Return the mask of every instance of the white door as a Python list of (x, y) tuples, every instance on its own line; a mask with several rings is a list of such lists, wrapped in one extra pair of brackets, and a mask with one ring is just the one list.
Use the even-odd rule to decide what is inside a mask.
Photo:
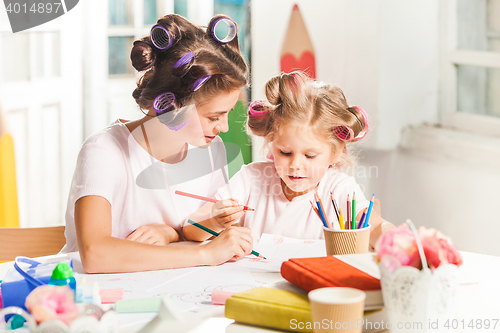
[(54, 226), (64, 224), (64, 213), (67, 197), (77, 155), (83, 138), (82, 91), (82, 53), (81, 6), (77, 5), (73, 10), (55, 20), (29, 30), (13, 34), (10, 29), (4, 7), (0, 6), (0, 101), (8, 127), (14, 138), (20, 223), (22, 227)]

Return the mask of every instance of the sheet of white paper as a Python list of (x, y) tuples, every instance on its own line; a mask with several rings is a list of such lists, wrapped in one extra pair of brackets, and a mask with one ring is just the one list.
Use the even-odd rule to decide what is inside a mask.
[(168, 295), (172, 297), (181, 312), (188, 311), (199, 311), (215, 307), (211, 302), (211, 291), (216, 290), (221, 290), (239, 292), (262, 286), (261, 282), (255, 280), (247, 269), (233, 263), (227, 263), (223, 265), (212, 267), (199, 267), (130, 273), (112, 274), (87, 274), (78, 268), (81, 264), (80, 257), (73, 253), (69, 255), (73, 260), (75, 271), (79, 272), (77, 278), (84, 278), (88, 282), (97, 282), (100, 289), (124, 289), (124, 299), (140, 299), (158, 297)]
[(267, 234), (263, 234), (258, 244), (253, 248), (267, 259), (256, 258), (255, 256), (249, 256), (237, 262), (236, 264), (245, 268), (250, 272), (279, 272), (283, 262), (291, 258), (301, 258), (326, 256), (325, 240), (315, 240), (297, 239), (274, 235)]
[(375, 259), (375, 253), (365, 253), (361, 254), (335, 255), (335, 257), (352, 266), (380, 280), (380, 271), (378, 266), (375, 262), (374, 257)]

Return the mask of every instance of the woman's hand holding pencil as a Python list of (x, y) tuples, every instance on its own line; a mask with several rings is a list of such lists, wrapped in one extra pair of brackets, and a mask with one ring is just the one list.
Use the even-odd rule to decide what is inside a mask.
[[(227, 229), (221, 233), (218, 233), (200, 224), (188, 219), (188, 222), (194, 226), (216, 237), (213, 242), (218, 243), (214, 241), (216, 240), (220, 241), (220, 239), (225, 237), (229, 234), (232, 233), (234, 237), (240, 236), (240, 237), (244, 236), (243, 239), (249, 241), (251, 246), (253, 239), (251, 235), (251, 229), (243, 227), (235, 228), (231, 227)], [(247, 249), (245, 248), (245, 253), (254, 255), (261, 258), (266, 259), (264, 256), (250, 248), (249, 252), (246, 251)], [(234, 256), (234, 259), (239, 259), (244, 256), (242, 256), (239, 254)], [(235, 230), (242, 233), (238, 234), (234, 234)], [(239, 252), (237, 245), (234, 249)], [(244, 242), (239, 245), (246, 245)], [(231, 237), (230, 235), (226, 237)], [(225, 261), (230, 259), (230, 258)]]

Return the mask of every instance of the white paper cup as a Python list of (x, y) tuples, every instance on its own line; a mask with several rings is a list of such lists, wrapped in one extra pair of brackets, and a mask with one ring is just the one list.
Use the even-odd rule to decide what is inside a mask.
[(365, 292), (357, 289), (351, 288), (330, 287), (316, 289), (308, 293), (311, 309), (311, 313), (313, 322), (312, 325), (314, 332), (338, 332), (361, 333), (363, 326), (364, 304), (366, 296)]

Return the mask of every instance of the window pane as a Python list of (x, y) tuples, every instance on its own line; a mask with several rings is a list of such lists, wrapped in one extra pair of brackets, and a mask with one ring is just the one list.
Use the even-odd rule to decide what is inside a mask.
[(472, 66), (459, 65), (457, 68), (457, 98), (458, 110), (462, 112), (500, 117), (500, 94), (497, 93), (500, 91), (500, 69)]
[(158, 18), (157, 15), (157, 1), (155, 0), (144, 0), (144, 25), (150, 25), (155, 24)]
[(498, 45), (500, 38), (500, 0), (457, 0), (457, 22), (458, 48), (463, 50), (486, 51), (493, 51), (500, 52)]
[(0, 36), (2, 39), (1, 47), (2, 57), (3, 60), (1, 66), (2, 66), (3, 78), (5, 82), (13, 82), (28, 81), (30, 78), (30, 69), (29, 54), (30, 47), (29, 38), (29, 34), (18, 33), (20, 34), (3, 34)]
[(247, 44), (248, 39), (249, 41), (249, 36), (247, 36), (247, 29), (249, 16), (248, 9), (249, 11), (248, 0), (214, 0), (214, 14), (223, 14), (227, 15), (233, 19), (238, 25), (238, 37), (240, 48), (246, 60), (249, 60), (249, 50)]
[(109, 45), (109, 75), (126, 74), (133, 74), (134, 71), (129, 57), (130, 53), (133, 43), (133, 37), (118, 37), (108, 37)]
[(46, 33), (39, 33), (35, 34), (36, 54), (36, 69), (34, 75), (39, 78), (54, 77), (60, 76), (61, 70), (60, 57), (61, 53), (60, 40), (60, 32), (48, 32)]
[(188, 0), (174, 0), (174, 11), (175, 13), (187, 18), (188, 16)]
[(133, 25), (132, 1), (133, 0), (108, 0), (109, 7), (108, 11), (109, 19), (109, 25)]

